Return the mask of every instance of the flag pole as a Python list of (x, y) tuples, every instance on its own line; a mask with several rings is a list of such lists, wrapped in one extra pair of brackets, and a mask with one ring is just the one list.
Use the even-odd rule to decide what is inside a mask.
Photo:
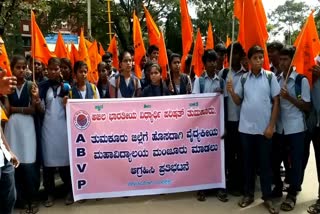
[[(35, 55), (34, 51), (35, 52), (34, 47), (33, 49), (32, 51), (32, 48), (31, 48), (32, 60), (32, 76), (34, 84), (35, 82)], [(32, 42), (31, 47), (35, 45), (34, 36), (34, 24), (32, 18), (32, 9), (31, 12), (31, 30)]]
[(232, 23), (232, 31), (231, 46), (230, 57), (229, 61), (229, 65), (228, 78), (232, 80), (232, 76), (231, 74), (232, 68), (233, 52), (234, 46), (234, 42), (235, 26), (235, 17), (233, 14)]

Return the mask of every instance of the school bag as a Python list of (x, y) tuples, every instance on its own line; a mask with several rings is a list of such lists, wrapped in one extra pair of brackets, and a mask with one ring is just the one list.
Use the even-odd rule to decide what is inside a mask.
[[(115, 98), (118, 98), (118, 92), (120, 85), (120, 74), (119, 74), (115, 76)], [(132, 82), (133, 82), (134, 87), (134, 91), (132, 96), (136, 96), (136, 94), (138, 87), (138, 79), (132, 76), (130, 76), (129, 85), (131, 81)], [(122, 96), (124, 97), (126, 96), (123, 96), (123, 93)]]
[[(90, 83), (86, 84), (88, 87), (88, 84), (90, 84), (92, 92), (93, 92), (93, 99), (98, 99), (97, 93), (96, 89), (97, 90), (94, 84)], [(69, 92), (69, 97), (72, 98), (73, 97), (73, 93), (71, 89)], [(75, 85), (74, 87), (76, 87)]]
[[(313, 132), (317, 125), (317, 112), (313, 106), (312, 103), (312, 99), (311, 102), (311, 107), (310, 112), (303, 112), (306, 123), (307, 128), (309, 132)], [(302, 91), (302, 79), (305, 78), (306, 78), (306, 76), (299, 74), (298, 74), (295, 80), (295, 91), (297, 99), (300, 100), (302, 99), (301, 95)]]
[[(205, 78), (203, 77), (199, 77), (200, 92), (201, 93), (205, 92), (204, 91), (205, 85)], [(223, 79), (221, 78), (219, 79), (220, 83), (220, 87), (223, 91), (224, 89), (224, 84), (225, 84)]]

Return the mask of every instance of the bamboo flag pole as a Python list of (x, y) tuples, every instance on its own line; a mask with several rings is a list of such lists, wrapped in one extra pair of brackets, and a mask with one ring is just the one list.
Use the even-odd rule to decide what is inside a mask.
[(235, 27), (235, 17), (233, 14), (232, 23), (232, 31), (231, 46), (230, 57), (229, 61), (229, 65), (228, 78), (226, 78), (232, 80), (232, 68), (233, 52), (234, 41)]

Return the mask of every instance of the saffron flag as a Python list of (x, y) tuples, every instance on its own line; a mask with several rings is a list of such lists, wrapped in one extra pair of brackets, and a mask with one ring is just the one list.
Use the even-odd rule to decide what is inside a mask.
[(199, 77), (202, 75), (203, 71), (202, 55), (204, 54), (204, 49), (202, 40), (201, 36), (200, 29), (198, 29), (195, 46), (194, 47), (193, 52), (192, 61), (191, 65), (193, 66), (194, 72), (197, 77)]
[(105, 55), (105, 52), (101, 43), (99, 43), (99, 53), (101, 56)]
[(182, 41), (183, 53), (181, 63), (181, 69), (184, 73), (185, 67), (185, 62), (192, 45), (193, 39), (193, 31), (191, 19), (189, 15), (187, 4), (186, 0), (180, 0), (181, 18), (181, 25), (182, 37)]
[[(231, 40), (229, 36), (227, 35), (225, 46), (228, 48), (231, 44)], [(228, 57), (226, 54), (224, 61), (224, 67), (227, 68), (229, 67)]]
[(75, 63), (75, 62), (79, 60), (80, 59), (78, 51), (73, 42), (71, 44), (70, 54), (69, 52), (70, 60), (73, 67)]
[(159, 54), (158, 63), (161, 68), (162, 72), (162, 79), (165, 80), (167, 79), (168, 68), (169, 62), (168, 64), (168, 59), (167, 54), (165, 42), (162, 31), (160, 34), (159, 47)]
[(88, 49), (90, 48), (93, 43), (86, 39), (85, 38), (85, 43)]
[[(98, 73), (98, 64), (102, 61), (102, 57), (100, 55), (98, 51), (98, 45), (96, 40), (94, 40), (94, 41), (90, 47), (88, 51), (89, 56), (91, 65), (91, 68), (92, 72), (90, 72), (90, 76), (92, 74)], [(94, 79), (96, 77), (90, 77), (90, 79)]]
[(62, 58), (70, 58), (68, 51), (66, 47), (61, 33), (59, 31), (57, 41), (56, 43), (55, 50), (54, 52), (57, 57)]
[(133, 37), (134, 51), (135, 73), (138, 78), (141, 79), (142, 75), (142, 69), (140, 65), (142, 58), (146, 55), (146, 51), (144, 45), (140, 24), (139, 20), (134, 11), (133, 18)]
[(117, 41), (117, 37), (118, 36), (114, 35), (110, 43), (107, 51), (111, 53), (112, 53), (113, 59), (113, 67), (117, 69), (118, 71), (119, 69), (119, 63), (118, 54)]
[(98, 79), (98, 72), (97, 72), (92, 69), (91, 68), (91, 64), (88, 52), (88, 48), (87, 50), (84, 34), (82, 27), (81, 29), (79, 43), (79, 47), (78, 51), (79, 55), (79, 60), (83, 61), (87, 64), (88, 68), (88, 72), (87, 77), (88, 81), (92, 83), (97, 83)]
[[(270, 68), (266, 44), (268, 38), (268, 34), (266, 28), (266, 22), (265, 15), (263, 7), (261, 0), (235, 0), (235, 4), (234, 13), (236, 17), (240, 17), (239, 22), (240, 22), (239, 29), (238, 41), (243, 47), (247, 54), (250, 48), (255, 45), (258, 45), (264, 49), (264, 63), (263, 67), (268, 70)], [(238, 12), (242, 10), (242, 14)]]
[(207, 33), (206, 48), (205, 48), (206, 50), (210, 49), (214, 49), (214, 40), (212, 26), (211, 21), (209, 21), (208, 31)]
[(144, 8), (146, 19), (146, 25), (148, 30), (149, 42), (149, 46), (154, 45), (158, 46), (160, 37), (160, 32), (158, 28), (151, 15), (145, 6), (143, 6)]
[(7, 53), (5, 46), (5, 44), (3, 44), (2, 47), (2, 52), (0, 56), (0, 66), (5, 72), (6, 70), (6, 76), (12, 76), (11, 68), (10, 67), (10, 63)]
[(38, 60), (47, 65), (48, 61), (50, 58), (55, 56), (48, 48), (46, 41), (36, 22), (35, 16), (32, 10), (31, 12), (31, 40), (32, 40), (31, 44), (31, 48), (32, 56), (33, 58)]
[(294, 57), (292, 61), (292, 65), (296, 67), (297, 72), (304, 75), (308, 78), (310, 86), (312, 86), (313, 85), (312, 72), (308, 71), (315, 65), (315, 59), (318, 55), (320, 51), (320, 46), (319, 39), (316, 27), (313, 13), (315, 12), (313, 11), (312, 11), (307, 20), (297, 39), (294, 44), (295, 48), (296, 46), (296, 51)]

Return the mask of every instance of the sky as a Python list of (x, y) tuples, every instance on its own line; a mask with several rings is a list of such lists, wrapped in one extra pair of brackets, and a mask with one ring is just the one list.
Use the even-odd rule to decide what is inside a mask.
[[(268, 13), (275, 9), (278, 6), (284, 4), (286, 0), (262, 0), (263, 3), (265, 8), (266, 13)], [(313, 6), (315, 8), (320, 6), (320, 4), (319, 0), (296, 0), (294, 1), (300, 2), (304, 2), (308, 5)]]

